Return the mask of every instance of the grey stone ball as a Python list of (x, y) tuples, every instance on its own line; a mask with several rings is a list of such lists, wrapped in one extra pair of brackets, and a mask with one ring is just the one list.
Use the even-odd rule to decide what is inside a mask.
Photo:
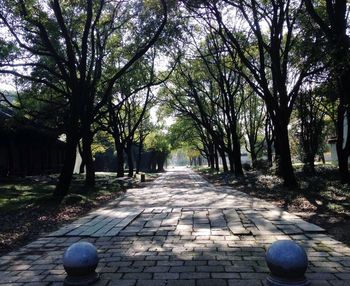
[(306, 271), (308, 266), (308, 260), (307, 255), (304, 249), (298, 244), (291, 240), (280, 240), (271, 244), (266, 253), (266, 263), (270, 270), (272, 275), (276, 277), (282, 277), (288, 279), (296, 279), (304, 277)]
[(71, 245), (65, 252), (63, 258), (63, 265), (68, 275), (73, 276), (82, 276), (87, 275), (91, 273), (94, 273), (97, 266), (99, 260), (96, 247), (92, 244), (88, 242), (78, 242)]

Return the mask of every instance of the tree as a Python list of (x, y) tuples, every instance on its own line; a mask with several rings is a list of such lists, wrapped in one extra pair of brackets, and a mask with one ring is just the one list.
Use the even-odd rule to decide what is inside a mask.
[[(280, 173), (283, 177), (285, 186), (294, 188), (297, 184), (292, 165), (288, 134), (288, 125), (293, 107), (303, 80), (311, 73), (310, 68), (311, 63), (305, 56), (302, 61), (298, 60), (293, 55), (298, 31), (296, 26), (296, 22), (302, 7), (302, 1), (259, 1), (255, 0), (247, 1), (243, 0), (235, 1), (226, 0), (212, 2), (204, 0), (201, 6), (208, 12), (202, 17), (208, 25), (217, 30), (231, 53), (237, 53), (244, 68), (242, 75), (255, 93), (263, 99), (274, 127), (275, 150)], [(230, 15), (244, 20), (244, 25), (238, 20), (235, 25), (227, 20), (231, 18)], [(191, 11), (199, 11), (189, 4)]]
[(133, 53), (128, 52), (128, 57), (124, 58), (122, 65), (111, 70), (104, 70), (104, 63), (110, 59), (106, 57), (116, 55), (107, 51), (122, 45), (123, 40), (132, 40), (123, 38), (123, 32), (127, 24), (136, 19), (138, 10), (133, 1), (87, 1), (61, 2), (57, 0), (47, 1), (15, 1), (7, 0), (1, 2), (0, 11), (1, 26), (7, 29), (10, 39), (16, 46), (18, 50), (16, 61), (10, 60), (1, 68), (0, 73), (13, 75), (52, 90), (64, 99), (66, 107), (64, 126), (66, 137), (66, 144), (65, 161), (54, 194), (59, 198), (64, 197), (68, 190), (71, 181), (75, 161), (76, 149), (79, 139), (82, 138), (83, 155), (87, 170), (87, 184), (94, 184), (93, 160), (91, 150), (93, 135), (91, 126), (100, 109), (104, 106), (111, 95), (115, 84), (120, 78), (134, 63), (140, 59), (157, 40), (164, 28), (167, 21), (167, 6), (165, 0), (161, 0), (162, 9), (156, 8), (148, 26), (145, 22), (139, 23), (148, 29), (152, 25), (153, 32), (142, 42), (135, 46)]
[(201, 161), (200, 156), (202, 155), (206, 157), (207, 155), (205, 151), (201, 137), (198, 131), (194, 125), (192, 120), (185, 117), (180, 117), (169, 127), (168, 136), (171, 147), (171, 150), (182, 150), (186, 155), (190, 161), (190, 165), (195, 164), (196, 166), (197, 158), (200, 163)]
[(170, 152), (170, 145), (168, 139), (168, 137), (163, 132), (159, 131), (152, 131), (146, 138), (144, 143), (145, 145), (146, 150), (147, 150), (152, 153), (151, 155), (151, 159), (149, 169), (152, 172), (163, 172), (164, 170), (164, 165), (168, 156)]
[(231, 52), (231, 58), (226, 49), (225, 45), (218, 34), (209, 27), (205, 43), (205, 47), (201, 49), (197, 46), (197, 50), (210, 76), (217, 86), (218, 91), (218, 99), (212, 100), (221, 114), (220, 122), (215, 123), (219, 126), (222, 124), (227, 142), (222, 145), (221, 158), (222, 156), (224, 170), (227, 171), (226, 162), (226, 157), (224, 152), (228, 153), (230, 167), (230, 171), (235, 173), (236, 176), (243, 176), (243, 171), (241, 161), (241, 154), (239, 120), (242, 106), (245, 100), (244, 93), (242, 89), (243, 85), (239, 70), (240, 68), (237, 64), (237, 60)]
[(261, 99), (250, 90), (248, 88), (247, 92), (250, 93), (247, 98), (243, 103), (242, 113), (243, 123), (243, 131), (245, 135), (245, 140), (246, 150), (250, 153), (252, 161), (252, 167), (255, 168), (257, 167), (257, 163), (258, 157), (262, 150), (264, 146), (265, 140), (265, 135), (263, 131), (265, 126), (266, 118), (266, 112), (265, 108)]
[[(338, 164), (342, 182), (346, 183), (350, 183), (350, 176), (348, 164), (350, 153), (350, 124), (347, 124), (347, 130), (345, 130), (345, 121), (349, 120), (350, 110), (350, 38), (348, 34), (349, 25), (348, 18), (350, 7), (346, 0), (335, 0), (317, 1), (305, 0), (307, 10), (314, 21), (317, 25), (319, 30), (323, 33), (327, 41), (323, 43), (331, 56), (330, 71), (332, 77), (336, 84), (336, 92), (339, 103), (337, 110), (337, 144)], [(348, 135), (344, 138), (344, 134)]]
[(322, 98), (317, 94), (318, 90), (316, 89), (310, 89), (308, 90), (304, 90), (303, 92), (297, 100), (296, 104), (298, 116), (298, 131), (297, 131), (300, 142), (301, 158), (304, 164), (304, 171), (307, 173), (315, 173), (315, 168), (314, 163), (316, 154), (318, 154), (321, 148), (324, 137), (323, 133), (325, 112), (322, 107)]

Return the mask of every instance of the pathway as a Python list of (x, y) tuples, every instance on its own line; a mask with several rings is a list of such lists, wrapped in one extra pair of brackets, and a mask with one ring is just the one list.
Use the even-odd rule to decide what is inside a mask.
[(16, 251), (0, 258), (0, 285), (62, 285), (65, 275), (62, 265), (62, 257), (66, 248), (75, 241), (90, 241), (98, 248), (100, 260), (98, 271), (101, 275), (101, 279), (96, 285), (120, 286), (125, 285), (189, 285), (193, 286), (216, 285), (266, 285), (265, 280), (268, 273), (264, 257), (266, 248), (277, 239), (292, 239), (304, 246), (308, 254), (310, 262), (307, 275), (314, 285), (350, 285), (350, 248), (328, 236), (321, 227), (303, 221), (298, 217), (283, 211), (262, 200), (254, 198), (228, 187), (215, 187), (189, 169), (175, 169), (166, 173), (146, 187), (128, 190), (122, 199), (92, 213), (57, 231), (39, 239)]

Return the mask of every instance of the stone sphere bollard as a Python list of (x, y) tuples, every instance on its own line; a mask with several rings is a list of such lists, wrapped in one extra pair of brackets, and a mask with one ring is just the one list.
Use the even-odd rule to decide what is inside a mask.
[(63, 258), (63, 265), (65, 270), (68, 274), (64, 282), (65, 285), (90, 285), (98, 280), (99, 276), (95, 271), (99, 260), (96, 247), (92, 244), (88, 242), (78, 242), (71, 245), (65, 252)]
[(267, 251), (265, 256), (267, 265), (271, 272), (267, 279), (268, 285), (273, 286), (285, 286), (289, 285), (298, 286), (303, 286), (310, 285), (310, 282), (304, 276), (308, 266), (308, 260), (307, 255), (304, 249), (298, 244), (291, 240), (280, 240), (271, 244)]

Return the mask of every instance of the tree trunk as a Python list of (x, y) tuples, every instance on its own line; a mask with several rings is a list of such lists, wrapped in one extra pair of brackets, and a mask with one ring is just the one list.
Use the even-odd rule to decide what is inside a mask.
[(209, 156), (209, 160), (208, 162), (212, 171), (214, 170), (215, 166), (215, 159), (214, 148), (213, 144), (210, 144), (208, 147)]
[(140, 170), (141, 161), (142, 153), (142, 141), (140, 141), (139, 144), (138, 150), (138, 154), (136, 162), (136, 174), (139, 174)]
[(222, 161), (223, 166), (223, 170), (224, 172), (228, 172), (228, 168), (226, 159), (226, 155), (225, 152), (219, 149), (219, 151)]
[(79, 174), (83, 174), (85, 171), (85, 164), (83, 154), (82, 148), (80, 142), (78, 142), (78, 150), (82, 160), (80, 165), (79, 168)]
[(118, 138), (114, 138), (115, 142), (115, 146), (117, 154), (117, 177), (124, 177), (124, 149), (123, 145), (119, 140)]
[(250, 153), (252, 161), (252, 166), (255, 170), (257, 166), (257, 155), (255, 151), (255, 146), (253, 145), (250, 146), (251, 150), (251, 153)]
[(310, 151), (305, 154), (305, 156), (303, 170), (306, 174), (315, 174), (315, 167), (314, 162), (315, 158), (315, 154), (312, 154)]
[(91, 146), (93, 142), (93, 133), (89, 130), (88, 130), (83, 134), (82, 141), (83, 161), (84, 161), (86, 169), (85, 180), (85, 186), (92, 187), (95, 185), (95, 173), (94, 162), (92, 153)]
[(76, 158), (76, 152), (77, 146), (79, 139), (76, 135), (76, 130), (70, 130), (66, 135), (66, 142), (64, 160), (62, 169), (55, 189), (53, 194), (58, 200), (62, 200), (68, 193), (69, 188), (71, 183), (75, 164)]
[(85, 163), (83, 159), (82, 159), (81, 163), (79, 167), (79, 174), (83, 174), (85, 171)]
[(338, 165), (341, 181), (343, 183), (349, 183), (349, 175), (348, 160), (348, 156), (347, 156), (341, 152), (337, 152), (338, 154)]
[[(344, 125), (345, 115), (346, 117), (345, 109), (340, 106), (338, 107), (337, 128), (337, 133), (338, 137), (337, 140), (336, 145), (338, 160), (338, 167), (341, 180), (342, 183), (349, 183), (350, 181), (350, 177), (348, 164), (349, 154), (346, 148), (344, 148), (344, 140), (348, 140), (348, 138), (344, 138)], [(347, 131), (349, 132), (349, 127)]]
[(296, 179), (292, 165), (291, 155), (290, 151), (287, 124), (283, 124), (281, 118), (281, 121), (274, 124), (275, 136), (276, 160), (278, 167), (279, 172), (282, 177), (284, 181), (284, 185), (289, 188), (297, 188), (297, 183)]
[(130, 142), (128, 142), (126, 148), (127, 157), (128, 167), (128, 177), (133, 177), (134, 166), (133, 162), (132, 145)]
[[(241, 157), (240, 143), (239, 138), (236, 132), (236, 131), (232, 133), (233, 152), (234, 168), (235, 176), (238, 177), (242, 176), (244, 175), (242, 166)], [(236, 129), (237, 128), (233, 129), (236, 130)]]
[(217, 149), (217, 145), (216, 147), (215, 145), (214, 150), (215, 165), (215, 169), (218, 173), (220, 170), (219, 165), (219, 161)]
[(166, 171), (164, 169), (164, 165), (166, 160), (167, 154), (163, 153), (158, 153), (157, 160), (157, 166), (158, 164), (157, 172), (162, 172)]
[(228, 153), (229, 168), (230, 172), (230, 173), (234, 173), (234, 157), (233, 152), (231, 149)]
[(267, 145), (267, 158), (269, 167), (272, 167), (273, 163), (272, 148), (272, 146), (273, 142), (269, 140), (270, 141), (266, 141)]
[(274, 142), (273, 135), (273, 129), (272, 129), (270, 117), (269, 118), (268, 114), (265, 123), (265, 137), (267, 148), (267, 158), (269, 166), (270, 167), (274, 166), (273, 165), (273, 161), (272, 148)]

